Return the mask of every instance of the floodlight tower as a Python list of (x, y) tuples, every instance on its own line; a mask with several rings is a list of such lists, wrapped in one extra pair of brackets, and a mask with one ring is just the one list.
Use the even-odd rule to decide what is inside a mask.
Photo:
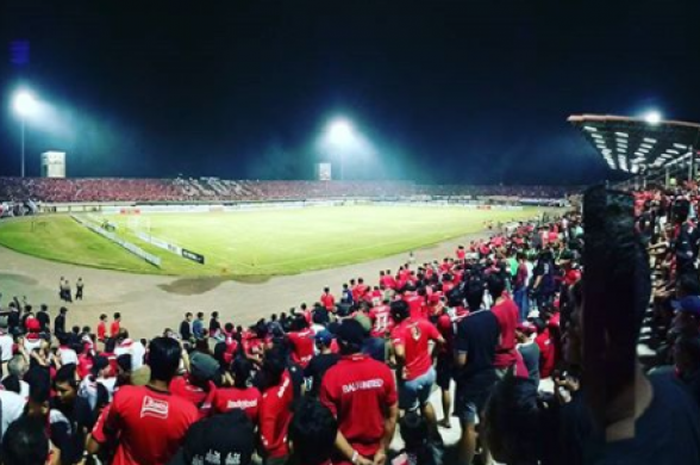
[(16, 113), (20, 116), (21, 124), (21, 177), (25, 178), (25, 132), (26, 118), (36, 110), (37, 103), (33, 95), (28, 90), (20, 90), (15, 95), (13, 101), (13, 106)]

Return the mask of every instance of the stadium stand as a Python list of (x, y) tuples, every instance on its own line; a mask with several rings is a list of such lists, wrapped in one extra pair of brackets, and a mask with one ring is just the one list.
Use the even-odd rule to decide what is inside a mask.
[(423, 196), (474, 198), (490, 198), (503, 201), (523, 199), (565, 199), (568, 192), (577, 192), (575, 188), (566, 189), (552, 186), (470, 186), (464, 185), (436, 186), (418, 185), (410, 182), (388, 181), (336, 181), (332, 182), (310, 181), (262, 181), (224, 180), (216, 178), (184, 179), (146, 179), (100, 178), (68, 179), (44, 178), (7, 178), (0, 178), (0, 201), (24, 201), (29, 200), (52, 203), (89, 202), (141, 202), (228, 201), (294, 200), (363, 197), (400, 197)]
[[(376, 281), (355, 277), (341, 290), (325, 289), (314, 306), (264, 318), (247, 328), (220, 321), (217, 314), (186, 314), (177, 332), (165, 327), (161, 338), (133, 341), (117, 314), (108, 332), (105, 314), (94, 332), (90, 327), (66, 329), (66, 311), (62, 310), (51, 325), (48, 309), (14, 299), (0, 321), (0, 354), (6, 374), (1, 392), (3, 452), (14, 453), (9, 437), (34, 435), (61, 455), (61, 463), (77, 463), (84, 455), (104, 463), (197, 463), (249, 463), (262, 457), (266, 463), (382, 463), (407, 464), (471, 463), (478, 451), (482, 463), (488, 463), (488, 450), (501, 464), (587, 464), (582, 449), (593, 445), (603, 463), (700, 463), (700, 287), (697, 266), (699, 233), (695, 223), (700, 193), (694, 185), (672, 191), (652, 189), (636, 193), (636, 230), (608, 237), (610, 263), (640, 260), (639, 267), (621, 274), (635, 277), (639, 285), (609, 290), (606, 299), (633, 303), (641, 330), (639, 372), (620, 392), (642, 411), (604, 410), (615, 418), (606, 424), (609, 434), (624, 434), (615, 429), (626, 420), (637, 418), (635, 435), (622, 442), (608, 442), (592, 428), (594, 420), (584, 407), (591, 378), (582, 365), (581, 324), (590, 310), (582, 303), (582, 221), (577, 211), (536, 223), (521, 223), (515, 230), (461, 246), (442, 261), (379, 271)], [(194, 195), (294, 195), (300, 184), (179, 180)], [(446, 450), (442, 440), (450, 411), (458, 417), (462, 437), (455, 450)], [(439, 388), (445, 417), (438, 421), (429, 394)], [(400, 450), (389, 449), (397, 422), (403, 444)], [(83, 192), (73, 184), (72, 190), (46, 190), (58, 196)], [(607, 341), (615, 348), (615, 333)]]

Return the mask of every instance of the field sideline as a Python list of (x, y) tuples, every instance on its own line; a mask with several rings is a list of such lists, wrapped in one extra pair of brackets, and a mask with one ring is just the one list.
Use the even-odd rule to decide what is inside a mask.
[(139, 221), (142, 229), (150, 223), (150, 234), (204, 255), (208, 263), (201, 265), (184, 259), (137, 239), (127, 228), (128, 216), (105, 217), (117, 224), (120, 235), (162, 258), (162, 268), (154, 267), (78, 224), (68, 216), (51, 216), (0, 223), (0, 244), (20, 252), (52, 260), (93, 267), (140, 273), (185, 276), (222, 276), (241, 279), (264, 278), (357, 263), (410, 251), (483, 230), (485, 221), (503, 222), (531, 218), (542, 209), (526, 208), (521, 211), (473, 210), (458, 207), (342, 206), (269, 211), (255, 211), (224, 213), (176, 213), (141, 215)]

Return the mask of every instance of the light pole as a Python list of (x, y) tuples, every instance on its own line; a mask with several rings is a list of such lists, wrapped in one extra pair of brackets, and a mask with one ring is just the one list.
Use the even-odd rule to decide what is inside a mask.
[(36, 101), (31, 93), (25, 90), (21, 90), (16, 93), (13, 104), (15, 110), (20, 117), (21, 121), (21, 177), (25, 178), (25, 135), (26, 117), (36, 108)]

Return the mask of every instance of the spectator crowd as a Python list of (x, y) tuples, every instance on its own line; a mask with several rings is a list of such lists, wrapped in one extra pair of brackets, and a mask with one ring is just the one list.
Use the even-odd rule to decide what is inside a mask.
[[(150, 341), (133, 339), (119, 316), (101, 315), (97, 328), (68, 327), (69, 310), (63, 306), (52, 323), (48, 308), (14, 300), (0, 317), (0, 352), (4, 389), (0, 390), (0, 458), (3, 464), (84, 463), (127, 464), (386, 464), (497, 463), (514, 464), (700, 464), (700, 285), (697, 267), (700, 233), (695, 223), (700, 193), (693, 185), (671, 191), (658, 189), (635, 193), (635, 216), (629, 228), (611, 229), (589, 244), (579, 212), (519, 225), (511, 230), (456, 248), (454, 255), (438, 261), (379, 271), (375, 277), (355, 277), (338, 289), (324, 288), (316, 303), (269, 315), (248, 328), (222, 319), (217, 312), (194, 311)], [(600, 291), (593, 276), (583, 276), (584, 245), (603, 251), (599, 259), (610, 268), (611, 276)], [(621, 319), (613, 310), (599, 321), (589, 300), (597, 295), (632, 311)], [(601, 352), (612, 367), (628, 354), (630, 377), (599, 369)], [(600, 324), (610, 329), (596, 346), (588, 345), (588, 335)], [(453, 428), (460, 433), (456, 444), (445, 444), (444, 434)], [(615, 395), (595, 396), (602, 381)], [(637, 354), (637, 341), (643, 341), (649, 352)]]
[(0, 202), (25, 202), (29, 200), (48, 203), (91, 202), (145, 202), (240, 201), (294, 200), (367, 197), (382, 198), (431, 197), (450, 197), (466, 199), (489, 198), (504, 202), (522, 199), (564, 199), (571, 190), (552, 186), (480, 186), (458, 185), (418, 185), (410, 182), (392, 181), (276, 181), (224, 180), (217, 178), (136, 179), (120, 178), (6, 178), (0, 178)]

